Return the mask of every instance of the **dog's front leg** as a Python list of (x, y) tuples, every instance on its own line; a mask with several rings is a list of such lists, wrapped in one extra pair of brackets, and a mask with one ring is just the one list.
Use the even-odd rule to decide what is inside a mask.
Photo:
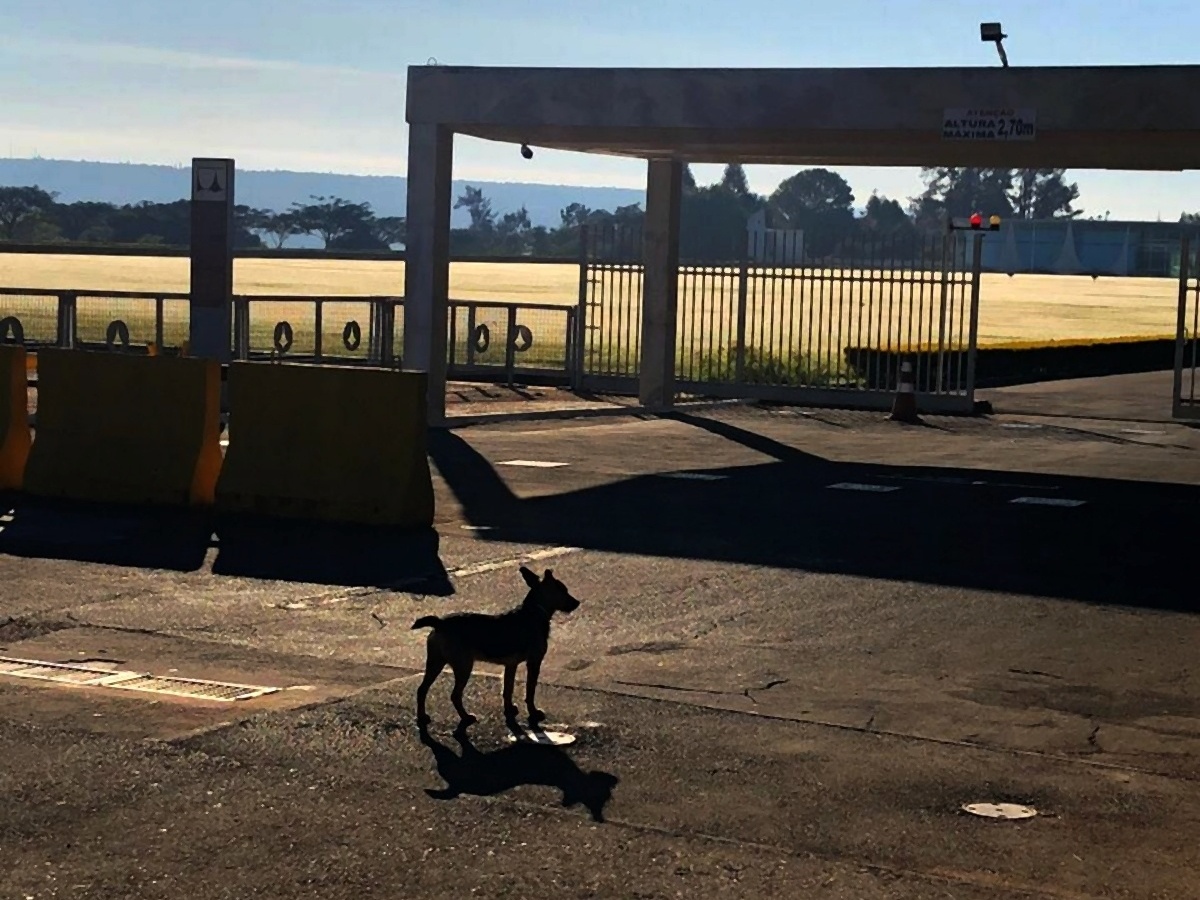
[(536, 724), (545, 719), (545, 714), (538, 709), (535, 704), (535, 696), (542, 658), (538, 656), (530, 658), (527, 662), (526, 700), (530, 724)]
[(518, 714), (518, 710), (513, 701), (517, 664), (510, 664), (505, 666), (503, 678), (503, 696), (504, 714), (507, 720), (515, 720)]

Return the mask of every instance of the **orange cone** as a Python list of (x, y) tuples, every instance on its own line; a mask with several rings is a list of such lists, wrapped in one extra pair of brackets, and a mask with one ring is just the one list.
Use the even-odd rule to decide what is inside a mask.
[(889, 420), (910, 423), (919, 423), (916, 400), (915, 381), (912, 364), (906, 360), (901, 366), (899, 382)]

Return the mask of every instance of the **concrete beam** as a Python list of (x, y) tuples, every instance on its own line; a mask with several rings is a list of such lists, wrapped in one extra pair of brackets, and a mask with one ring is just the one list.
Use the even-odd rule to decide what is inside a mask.
[(442, 424), (445, 418), (447, 355), (449, 252), (453, 134), (449, 129), (435, 125), (410, 125), (407, 179), (407, 233), (405, 263), (405, 296), (403, 308), (404, 338), (402, 363), (404, 369), (428, 372), (428, 417), (430, 426)]
[[(1019, 67), (850, 69), (541, 69), (425, 66), (409, 68), (407, 117), (410, 123), (438, 123), (475, 137), (551, 148), (645, 158), (680, 158), (692, 161), (820, 165), (932, 165), (1112, 168), (1178, 170), (1200, 167), (1200, 66)], [(953, 108), (1009, 108), (1035, 111), (1036, 139), (1007, 141), (944, 140), (941, 131), (945, 110)]]
[(639, 384), (639, 397), (642, 406), (651, 411), (666, 411), (675, 404), (675, 356), (677, 323), (680, 215), (682, 188), (682, 163), (677, 160), (654, 160), (648, 163), (647, 206), (643, 235), (644, 244), (643, 255), (644, 263)]

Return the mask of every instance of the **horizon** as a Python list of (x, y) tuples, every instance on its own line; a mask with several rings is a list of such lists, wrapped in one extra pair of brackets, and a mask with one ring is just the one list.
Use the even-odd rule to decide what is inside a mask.
[[(603, 10), (576, 0), (565, 0), (543, 13), (500, 11), (480, 0), (434, 3), (417, 0), (344, 0), (335, 11), (316, 0), (215, 0), (161, 19), (149, 0), (116, 0), (100, 5), (62, 0), (51, 11), (39, 0), (8, 0), (0, 19), (0, 85), (9, 101), (0, 114), (8, 158), (186, 167), (194, 156), (232, 156), (243, 171), (284, 171), (328, 175), (405, 176), (407, 128), (403, 121), (406, 67), (430, 61), (463, 65), (717, 67), (996, 66), (995, 49), (979, 41), (978, 22), (998, 18), (1010, 36), (1005, 44), (1013, 65), (1147, 65), (1195, 62), (1190, 35), (1200, 23), (1200, 10), (1165, 0), (1153, 0), (1130, 9), (1065, 0), (1051, 9), (1029, 0), (987, 3), (908, 0), (881, 7), (869, 0), (844, 0), (832, 6), (774, 18), (768, 30), (725, 0), (665, 1), (652, 7), (616, 0)], [(532, 162), (520, 159), (516, 146), (456, 136), (454, 180), (644, 190), (645, 162), (540, 149)], [(1079, 183), (1082, 215), (1144, 221), (1170, 220), (1200, 208), (1200, 173), (1150, 173), (1071, 169), (1068, 178)], [(918, 168), (829, 167), (849, 180), (860, 208), (874, 191), (905, 204), (924, 189)], [(764, 195), (798, 168), (747, 165), (750, 188)], [(696, 164), (692, 170), (701, 185), (719, 180), (721, 165)], [(829, 35), (853, 31), (853, 41), (831, 41)]]

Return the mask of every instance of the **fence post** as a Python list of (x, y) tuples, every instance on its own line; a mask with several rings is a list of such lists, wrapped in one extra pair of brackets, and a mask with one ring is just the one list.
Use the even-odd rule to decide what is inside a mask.
[(236, 358), (240, 360), (245, 360), (249, 358), (249, 325), (248, 302), (246, 298), (241, 296), (234, 296), (233, 301), (234, 350)]
[(940, 289), (938, 339), (936, 359), (937, 369), (935, 383), (935, 393), (939, 395), (943, 393), (945, 360), (945, 334), (950, 270), (957, 264), (958, 237), (953, 231), (943, 240), (942, 261), (940, 269)]
[(508, 386), (512, 386), (515, 364), (515, 342), (517, 323), (517, 306), (511, 303), (507, 309), (507, 319), (505, 357), (505, 366)]
[(155, 344), (160, 355), (163, 351), (165, 329), (164, 324), (164, 299), (161, 297), (155, 297)]
[(574, 320), (574, 354), (570, 363), (571, 388), (577, 391), (582, 389), (585, 372), (585, 357), (587, 341), (587, 307), (590, 293), (589, 240), (590, 231), (588, 225), (581, 225), (580, 231), (578, 287), (577, 302)]
[(967, 400), (972, 409), (974, 408), (978, 327), (981, 275), (981, 246), (983, 234), (973, 234), (972, 247), (970, 320), (969, 330), (967, 372)]
[(1172, 402), (1172, 418), (1180, 417), (1182, 406), (1183, 369), (1185, 360), (1188, 288), (1190, 273), (1190, 239), (1188, 234), (1184, 233), (1181, 238), (1180, 266), (1178, 284), (1178, 300), (1176, 342), (1174, 364)]
[(739, 269), (738, 300), (736, 332), (735, 381), (739, 384), (744, 383), (745, 376), (746, 336), (749, 270), (749, 262), (744, 257)]
[(315, 322), (314, 347), (314, 355), (315, 361), (321, 362), (323, 354), (323, 301), (320, 299), (316, 299), (314, 316)]
[(74, 348), (77, 343), (77, 295), (73, 293), (67, 293), (59, 295), (59, 316), (58, 331), (56, 338), (59, 346), (68, 349)]
[(472, 367), (475, 365), (476, 343), (476, 307), (474, 303), (468, 303), (467, 308), (467, 327), (466, 356), (466, 363), (467, 367)]

